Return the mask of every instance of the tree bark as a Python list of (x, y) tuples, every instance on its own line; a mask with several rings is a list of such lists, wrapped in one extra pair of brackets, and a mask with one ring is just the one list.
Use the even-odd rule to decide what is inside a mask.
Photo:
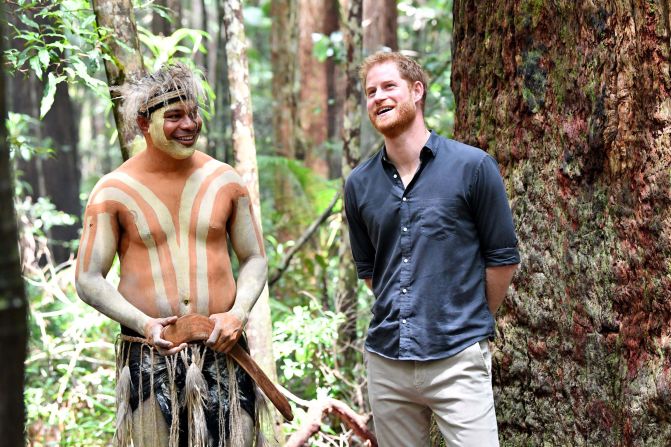
[[(78, 129), (79, 117), (70, 97), (67, 83), (61, 83), (57, 85), (52, 106), (40, 125), (31, 130), (38, 139), (50, 137), (50, 146), (55, 152), (49, 156), (35, 155), (28, 160), (19, 160), (18, 168), (23, 172), (22, 179), (30, 184), (33, 198), (44, 197), (50, 199), (57, 209), (78, 217), (81, 212), (79, 193), (80, 176), (78, 162)], [(41, 82), (32, 72), (24, 76), (17, 74), (8, 81), (11, 103), (8, 109), (18, 113), (26, 114), (36, 119), (40, 116), (40, 94), (44, 89), (47, 73), (61, 74), (55, 72), (54, 66), (49, 66)], [(67, 260), (72, 253), (67, 244), (72, 241), (78, 239), (80, 224), (55, 226), (46, 231), (53, 260), (57, 263)], [(32, 19), (46, 27), (57, 27), (58, 24), (50, 23), (43, 17), (32, 13)], [(24, 49), (21, 39), (10, 39), (11, 44), (20, 51)], [(13, 20), (15, 25), (20, 28), (24, 26), (19, 20)], [(43, 38), (48, 42), (54, 39), (47, 35)]]
[[(397, 35), (398, 21), (397, 0), (363, 0), (363, 20), (362, 24), (363, 34), (363, 55), (366, 57), (376, 52), (388, 49), (395, 51), (398, 49), (398, 39)], [(380, 136), (374, 128), (368, 119), (364, 119), (361, 128), (361, 147), (364, 153), (370, 153), (381, 140)], [(362, 94), (362, 104), (365, 104), (365, 98)]]
[[(277, 155), (290, 159), (296, 159), (296, 145), (298, 121), (297, 93), (296, 89), (297, 67), (298, 27), (297, 14), (298, 0), (272, 0), (271, 5), (272, 28), (271, 33), (271, 62), (273, 70), (272, 86), (273, 96), (273, 112), (272, 117), (275, 150)], [(277, 230), (278, 241), (285, 242), (297, 236), (295, 219), (290, 218), (293, 199), (292, 181), (281, 169), (275, 173), (275, 182), (274, 195), (275, 209), (278, 215), (288, 217), (279, 223)]]
[[(20, 446), (25, 445), (24, 434), (25, 412), (23, 398), (24, 376), (24, 365), (27, 349), (27, 305), (19, 262), (16, 220), (13, 203), (14, 186), (5, 124), (7, 117), (5, 78), (5, 70), (0, 68), (0, 120), (3, 124), (0, 128), (0, 203), (4, 204), (0, 209), (0, 294), (0, 356), (4, 365), (0, 370), (0, 433), (3, 445)], [(0, 6), (0, 36), (5, 36), (4, 21), (4, 6)], [(0, 39), (0, 67), (4, 67), (4, 39)]]
[(454, 133), (458, 139), (486, 149), (497, 158), (505, 178), (518, 231), (523, 263), (498, 318), (494, 379), (501, 438), (511, 445), (599, 445), (668, 445), (671, 440), (671, 302), (668, 295), (671, 288), (671, 81), (669, 61), (671, 34), (668, 1), (486, 2), (458, 0), (454, 2), (454, 58), (452, 82), (457, 108)]
[(297, 110), (296, 81), (297, 44), (298, 40), (297, 31), (298, 27), (297, 18), (297, 0), (271, 0), (272, 31), (271, 42), (271, 62), (273, 70), (272, 89), (274, 98), (273, 127), (277, 154), (289, 158), (295, 158)]
[(181, 22), (182, 10), (179, 0), (156, 0), (156, 4), (162, 8), (169, 19), (166, 18), (156, 12), (153, 12), (152, 19), (152, 33), (156, 35), (170, 36), (175, 30), (181, 28)]
[[(359, 163), (361, 155), (360, 138), (361, 109), (360, 105), (362, 92), (360, 83), (358, 79), (358, 67), (361, 61), (362, 47), (362, 0), (349, 0), (346, 12), (346, 20), (343, 29), (346, 56), (345, 69), (347, 82), (344, 109), (344, 122), (342, 136), (343, 141), (342, 186), (351, 171)], [(354, 263), (351, 257), (351, 252), (346, 215), (343, 207), (342, 213), (341, 239), (339, 254), (340, 259), (348, 261), (340, 263), (338, 278), (338, 288), (336, 294), (336, 311), (344, 314), (345, 319), (339, 331), (338, 349), (342, 355), (344, 364), (351, 364), (356, 354), (354, 347), (357, 338), (356, 334), (357, 310), (357, 291), (358, 281)]]
[(223, 24), (224, 17), (223, 2), (219, 1), (216, 5), (217, 13), (217, 22), (223, 25), (218, 26), (216, 37), (216, 57), (213, 69), (215, 76), (209, 78), (213, 84), (216, 94), (213, 120), (211, 122), (211, 129), (208, 135), (208, 153), (212, 156), (225, 162), (230, 163), (231, 156), (229, 150), (231, 135), (231, 127), (232, 123), (230, 105), (230, 92), (228, 78), (228, 65), (226, 51), (226, 37)]
[(328, 36), (338, 29), (338, 4), (336, 0), (300, 0), (299, 29), (299, 55), (298, 59), (300, 74), (300, 84), (305, 87), (300, 89), (298, 115), (301, 127), (300, 143), (297, 148), (297, 157), (304, 160), (306, 164), (325, 177), (329, 177), (329, 165), (325, 157), (326, 153), (325, 146), (328, 140), (330, 129), (335, 128), (332, 122), (335, 83), (334, 72), (335, 68), (331, 59), (321, 62), (313, 55), (313, 34), (318, 33)]
[[(245, 35), (243, 21), (241, 0), (225, 0), (223, 3), (229, 85), (231, 99), (233, 142), (233, 149), (236, 169), (242, 177), (248, 189), (257, 222), (261, 227), (261, 216), (257, 165), (254, 135), (252, 109)], [(276, 381), (277, 377), (272, 348), (272, 325), (269, 304), (267, 284), (251, 313), (247, 327), (250, 347), (252, 354), (266, 374)]]
[[(132, 77), (141, 77), (145, 70), (142, 57), (132, 4), (131, 0), (92, 0), (92, 4), (95, 14), (98, 26), (111, 29), (111, 37), (101, 32), (101, 38), (107, 40), (111, 50), (113, 62), (105, 60), (105, 68), (109, 87), (119, 86)], [(118, 137), (123, 159), (127, 160), (131, 154), (130, 145), (136, 134), (136, 123), (125, 123), (120, 113), (121, 99), (117, 93), (111, 90), (111, 95), (113, 102), (113, 112), (118, 132)], [(117, 43), (122, 42), (124, 46)]]
[(364, 55), (369, 55), (387, 48), (393, 51), (398, 51), (397, 23), (398, 21), (397, 0), (363, 0), (363, 41)]
[[(78, 149), (78, 115), (68, 92), (68, 87), (66, 83), (60, 83), (57, 88), (52, 107), (43, 120), (44, 133), (52, 138), (56, 152), (52, 157), (41, 161), (43, 180), (35, 183), (44, 186), (44, 191), (39, 191), (39, 196), (48, 197), (57, 209), (77, 217), (81, 216), (81, 206), (79, 196), (80, 179)], [(72, 225), (60, 225), (51, 228), (49, 232), (50, 246), (54, 260), (58, 263), (65, 261), (71, 256), (70, 247), (62, 245), (78, 239), (80, 224), (76, 223)], [(32, 157), (35, 162), (37, 157)]]

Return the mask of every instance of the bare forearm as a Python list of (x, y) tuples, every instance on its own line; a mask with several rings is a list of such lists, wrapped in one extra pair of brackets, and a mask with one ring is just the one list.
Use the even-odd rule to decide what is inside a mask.
[(80, 298), (103, 314), (115, 321), (141, 334), (144, 333), (145, 325), (151, 318), (138, 309), (126, 300), (109, 282), (99, 275), (93, 275), (83, 274), (77, 279), (76, 284), (77, 291)]
[(486, 267), (486, 294), (488, 305), (492, 315), (495, 315), (497, 311), (504, 299), (514, 274), (518, 266), (517, 264), (513, 265), (490, 267)]
[(265, 286), (267, 279), (267, 263), (265, 257), (257, 255), (248, 259), (240, 268), (237, 283), (237, 290), (235, 302), (233, 308), (229, 311), (233, 313), (245, 324), (251, 310), (261, 294)]
[(372, 291), (373, 289), (372, 282), (372, 278), (365, 278), (364, 281), (367, 287)]

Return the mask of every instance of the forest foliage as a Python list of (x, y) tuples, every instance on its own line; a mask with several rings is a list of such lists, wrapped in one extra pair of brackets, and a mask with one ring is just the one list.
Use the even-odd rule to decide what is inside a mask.
[[(114, 347), (118, 326), (78, 300), (73, 284), (73, 259), (57, 264), (50, 255), (48, 236), (50, 228), (81, 221), (57, 209), (47, 197), (36, 197), (29, 183), (24, 180), (19, 161), (59, 156), (51, 137), (38, 130), (52, 106), (59, 85), (65, 85), (78, 111), (79, 137), (80, 200), (83, 207), (94, 182), (121, 162), (103, 63), (111, 58), (107, 46), (116, 36), (97, 26), (89, 0), (9, 0), (8, 7), (11, 48), (6, 53), (8, 63), (5, 69), (15, 79), (37, 77), (40, 86), (38, 115), (11, 113), (7, 124), (16, 178), (15, 201), (20, 226), (25, 282), (30, 304), (30, 342), (26, 368), (27, 437), (31, 445), (108, 445), (114, 428)], [(334, 311), (338, 265), (349, 260), (338, 258), (339, 230), (342, 225), (339, 202), (309, 241), (296, 255), (270, 291), (274, 349), (280, 383), (300, 399), (295, 402), (296, 420), (283, 428), (288, 435), (304, 421), (306, 408), (299, 403), (326, 396), (341, 399), (362, 415), (369, 413), (361, 357), (353, 364), (341, 364), (334, 349), (343, 316)], [(296, 236), (329, 207), (341, 184), (336, 175), (325, 176), (300, 159), (275, 154), (272, 124), (273, 102), (270, 33), (270, 0), (247, 2), (245, 16), (262, 205), (263, 225), (271, 278), (297, 238), (282, 238), (280, 229), (293, 228)], [(426, 66), (432, 80), (426, 112), (429, 127), (450, 136), (454, 117), (454, 99), (450, 90), (451, 0), (398, 0), (398, 30), (399, 48), (416, 56)], [(157, 2), (138, 0), (134, 3), (145, 66), (150, 70), (167, 61), (180, 60), (198, 69), (213, 59), (218, 28), (215, 0), (205, 0), (197, 17), (167, 36), (152, 33), (152, 17), (169, 17), (168, 11)], [(314, 59), (343, 64), (342, 31), (312, 35)], [(335, 418), (325, 419), (321, 433), (312, 438), (313, 445), (349, 445), (351, 433)], [(361, 352), (372, 295), (361, 285), (358, 290), (357, 349)], [(274, 192), (278, 187), (278, 178), (288, 179), (292, 193), (291, 214), (280, 212)], [(215, 81), (211, 77), (207, 86), (211, 102), (204, 107), (204, 134), (222, 123), (215, 123)], [(337, 154), (341, 144), (337, 135), (316, 149), (316, 158)], [(118, 270), (115, 266), (107, 279), (115, 283)], [(95, 126), (96, 117), (103, 117), (103, 127)], [(218, 154), (227, 162), (227, 148)], [(196, 23), (203, 23), (207, 29), (197, 29)], [(361, 153), (371, 153), (374, 147), (367, 147)], [(76, 251), (77, 240), (68, 245)], [(310, 90), (310, 84), (295, 87)]]

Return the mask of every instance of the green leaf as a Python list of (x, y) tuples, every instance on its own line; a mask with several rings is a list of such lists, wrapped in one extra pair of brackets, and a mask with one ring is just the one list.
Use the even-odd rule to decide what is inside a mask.
[(33, 28), (39, 29), (39, 25), (33, 20), (24, 14), (20, 16), (20, 21), (26, 25)]
[(48, 112), (53, 104), (57, 85), (61, 82), (67, 78), (63, 76), (56, 77), (53, 73), (49, 73), (48, 76), (47, 83), (45, 87), (40, 107), (40, 118), (42, 119)]
[(29, 64), (30, 66), (33, 70), (38, 79), (42, 80), (42, 67), (40, 62), (38, 58), (34, 56), (29, 59)]
[(49, 65), (50, 61), (50, 57), (49, 52), (46, 48), (41, 48), (38, 53), (38, 57), (43, 67), (44, 68), (45, 68)]

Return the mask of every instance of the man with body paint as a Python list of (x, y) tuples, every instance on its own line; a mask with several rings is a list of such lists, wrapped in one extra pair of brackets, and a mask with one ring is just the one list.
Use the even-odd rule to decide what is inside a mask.
[[(255, 388), (251, 378), (223, 353), (239, 342), (250, 311), (266, 283), (267, 267), (262, 241), (253, 214), (248, 192), (236, 170), (195, 149), (202, 125), (198, 109), (202, 88), (193, 73), (183, 65), (167, 65), (157, 72), (121, 87), (126, 122), (136, 121), (146, 143), (146, 148), (99, 181), (92, 192), (86, 209), (76, 272), (76, 285), (79, 296), (87, 303), (121, 324), (121, 341), (117, 350), (117, 426), (115, 441), (122, 446), (176, 446), (252, 445), (257, 431)], [(161, 338), (162, 330), (181, 316), (193, 313), (207, 315), (215, 325), (205, 343), (175, 345)], [(105, 278), (117, 253), (120, 261), (120, 282), (116, 290)], [(233, 275), (228, 250), (228, 239), (239, 261), (237, 284)]]

